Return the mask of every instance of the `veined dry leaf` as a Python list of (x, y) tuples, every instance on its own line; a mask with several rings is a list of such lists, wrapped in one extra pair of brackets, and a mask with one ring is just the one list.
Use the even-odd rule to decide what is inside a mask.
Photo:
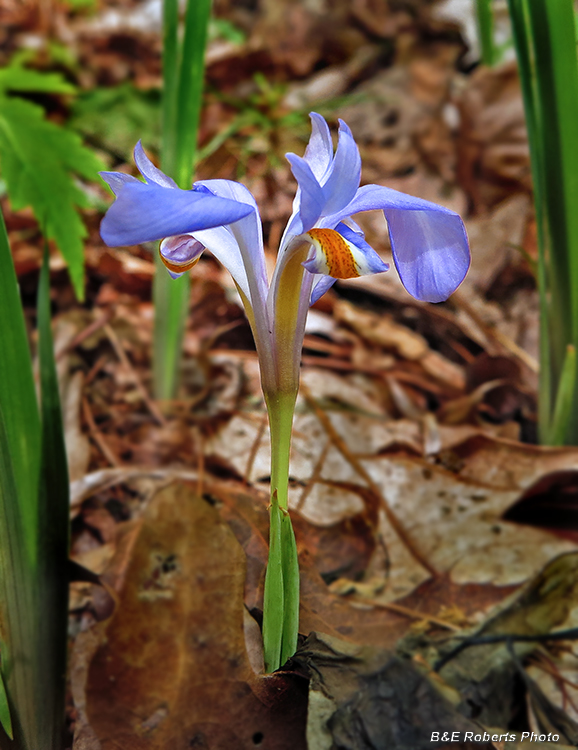
[(184, 486), (171, 486), (156, 495), (145, 511), (142, 526), (133, 548), (119, 602), (111, 619), (102, 625), (100, 642), (90, 665), (86, 689), (86, 715), (104, 750), (122, 747), (131, 750), (184, 750), (195, 746), (216, 750), (251, 747), (267, 739), (273, 747), (292, 749), (303, 745), (305, 699), (290, 676), (261, 678), (253, 674), (245, 648), (243, 604), (245, 577), (244, 554), (232, 533), (213, 507)]

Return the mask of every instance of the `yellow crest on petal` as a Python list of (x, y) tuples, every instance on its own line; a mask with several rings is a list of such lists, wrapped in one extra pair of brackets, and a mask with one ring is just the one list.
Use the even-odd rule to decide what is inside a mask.
[(336, 230), (325, 228), (314, 228), (305, 233), (310, 239), (317, 251), (323, 254), (327, 267), (327, 274), (334, 278), (341, 279), (355, 278), (360, 276), (358, 265), (354, 257), (350, 243), (341, 236)]

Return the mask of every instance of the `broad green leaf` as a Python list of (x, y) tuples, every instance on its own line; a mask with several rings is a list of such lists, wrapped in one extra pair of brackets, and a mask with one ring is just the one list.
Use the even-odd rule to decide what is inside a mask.
[(74, 94), (78, 91), (75, 86), (65, 80), (61, 74), (52, 72), (42, 72), (22, 67), (21, 65), (13, 65), (0, 69), (0, 92), (14, 91), (17, 92), (32, 92), (62, 94)]
[(23, 544), (28, 552), (31, 562), (35, 560), (36, 544), (38, 482), (40, 459), (40, 423), (32, 372), (32, 366), (20, 296), (3, 218), (0, 212), (0, 409), (3, 414), (11, 465), (18, 493), (22, 519)]
[(77, 296), (82, 300), (84, 292), (83, 286), (84, 268), (83, 238), (88, 234), (75, 207), (86, 207), (88, 203), (86, 196), (73, 179), (74, 173), (91, 181), (104, 166), (94, 154), (83, 146), (79, 136), (45, 119), (43, 109), (23, 99), (3, 97), (0, 101), (0, 168), (7, 187), (12, 207), (17, 210), (30, 205), (46, 236), (56, 242), (66, 261)]

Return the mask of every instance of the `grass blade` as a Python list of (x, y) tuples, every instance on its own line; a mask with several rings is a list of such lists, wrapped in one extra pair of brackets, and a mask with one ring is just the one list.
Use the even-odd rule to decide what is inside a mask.
[(568, 428), (573, 415), (573, 404), (576, 388), (576, 348), (572, 345), (568, 345), (564, 364), (558, 388), (554, 411), (551, 423), (548, 444), (553, 446), (564, 445), (565, 437), (568, 431)]
[(41, 396), (42, 431), (41, 475), (39, 501), (38, 607), (42, 615), (43, 626), (39, 634), (39, 673), (44, 686), (45, 733), (53, 748), (61, 747), (65, 705), (65, 686), (67, 642), (68, 583), (69, 519), (69, 479), (61, 408), (51, 326), (48, 252), (45, 248), (39, 283), (37, 307)]
[(0, 673), (0, 725), (4, 730), (10, 739), (14, 739), (10, 709), (6, 690), (1, 672)]
[(29, 555), (30, 563), (34, 564), (36, 549), (37, 507), (40, 445), (40, 424), (33, 378), (31, 360), (17, 280), (10, 251), (4, 220), (0, 211), (0, 405), (3, 415), (14, 479), (21, 505), (23, 542)]
[(498, 55), (496, 46), (494, 42), (494, 22), (492, 4), (492, 0), (476, 0), (476, 11), (478, 31), (481, 51), (481, 58), (484, 65), (491, 67), (496, 64)]
[[(574, 209), (578, 202), (578, 150), (575, 145), (575, 127), (578, 120), (578, 74), (573, 5), (572, 0), (508, 0), (520, 70), (530, 145), (540, 252), (538, 269), (541, 311), (541, 371), (539, 421), (541, 440), (547, 441), (551, 433), (551, 422), (565, 365), (567, 345), (578, 346), (578, 212)], [(578, 444), (578, 418), (568, 420), (564, 444)], [(574, 408), (578, 405), (578, 398), (573, 398)]]
[[(7, 750), (15, 748), (19, 750), (42, 750), (48, 746), (42, 744), (39, 710), (39, 694), (35, 677), (36, 658), (35, 645), (36, 617), (33, 594), (35, 587), (34, 573), (25, 547), (22, 543), (23, 533), (20, 497), (17, 487), (11, 448), (3, 412), (0, 405), (0, 617), (2, 624), (1, 660), (2, 682), (5, 688), (6, 700), (0, 702), (2, 706), (2, 724), (6, 731), (6, 736), (0, 729), (0, 749)], [(13, 731), (15, 743), (7, 739)], [(4, 716), (6, 710), (10, 712), (10, 721)]]

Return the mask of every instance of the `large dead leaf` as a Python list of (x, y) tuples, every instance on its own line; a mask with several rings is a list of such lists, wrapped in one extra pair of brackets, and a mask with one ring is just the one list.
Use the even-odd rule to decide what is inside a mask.
[(243, 620), (244, 555), (234, 536), (213, 507), (184, 486), (170, 486), (151, 500), (134, 546), (116, 611), (100, 631), (101, 638), (89, 668), (86, 689), (86, 715), (104, 750), (121, 747), (138, 750), (205, 748), (216, 750), (254, 747), (267, 740), (272, 748), (295, 748), (303, 745), (305, 695), (290, 677), (257, 677), (252, 671), (246, 651)]

